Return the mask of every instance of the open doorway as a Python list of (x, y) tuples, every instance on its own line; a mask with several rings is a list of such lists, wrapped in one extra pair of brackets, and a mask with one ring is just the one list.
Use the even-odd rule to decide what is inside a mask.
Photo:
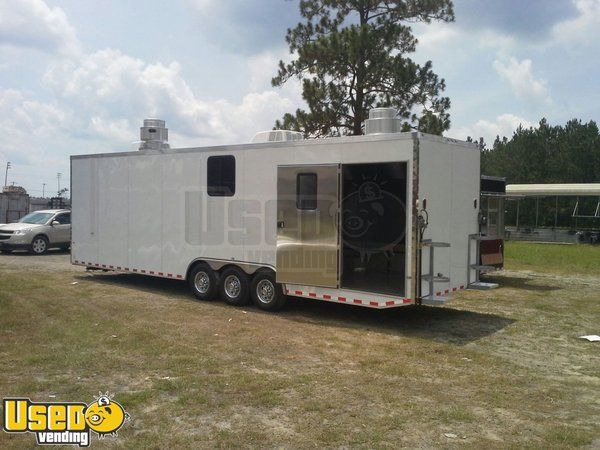
[(343, 165), (342, 170), (342, 249), (341, 287), (347, 289), (405, 296), (406, 223), (407, 173), (407, 163), (398, 162), (394, 163), (376, 163)]

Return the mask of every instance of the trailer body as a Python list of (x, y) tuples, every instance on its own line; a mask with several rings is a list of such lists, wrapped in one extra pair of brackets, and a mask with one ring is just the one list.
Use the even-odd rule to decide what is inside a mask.
[(71, 156), (72, 228), (72, 263), (88, 267), (184, 280), (200, 260), (216, 271), (236, 266), (252, 277), (257, 271), (271, 270), (287, 295), (380, 308), (419, 304), (442, 305), (450, 293), (468, 287), (469, 280), (475, 280), (476, 249), (469, 245), (470, 236), (479, 232), (480, 160), (478, 148), (473, 144), (414, 132), (199, 148), (168, 149)]

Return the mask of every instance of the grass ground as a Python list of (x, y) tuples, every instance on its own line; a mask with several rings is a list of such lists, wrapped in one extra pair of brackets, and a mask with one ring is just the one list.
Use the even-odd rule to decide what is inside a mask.
[(582, 245), (568, 245), (507, 241), (505, 250), (507, 262), (507, 267), (517, 270), (531, 270), (546, 273), (571, 274), (582, 274), (600, 276), (600, 246)]
[[(181, 283), (128, 275), (100, 275), (91, 277), (81, 272), (30, 272), (4, 264), (0, 256), (0, 396), (25, 396), (37, 401), (88, 401), (100, 390), (113, 392), (133, 417), (116, 439), (108, 438), (92, 446), (148, 448), (310, 447), (417, 448), (600, 448), (599, 345), (577, 339), (580, 335), (600, 332), (599, 278), (582, 275), (577, 277), (510, 270), (495, 278), (503, 287), (493, 291), (469, 291), (459, 294), (447, 307), (377, 311), (305, 300), (291, 300), (288, 310), (275, 314), (192, 300)], [(34, 437), (1, 433), (0, 448), (33, 447)], [(510, 267), (525, 248), (510, 244), (506, 250)]]

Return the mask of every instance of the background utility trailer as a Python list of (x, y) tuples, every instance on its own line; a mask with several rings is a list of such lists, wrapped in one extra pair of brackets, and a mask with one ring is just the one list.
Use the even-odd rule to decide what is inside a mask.
[[(94, 268), (187, 280), (196, 296), (205, 300), (219, 295), (233, 305), (245, 304), (250, 296), (263, 309), (278, 309), (287, 295), (380, 308), (417, 304), (441, 305), (448, 299), (444, 295), (467, 287), (469, 279), (476, 280), (476, 248), (469, 250), (470, 235), (478, 233), (480, 174), (479, 150), (476, 145), (419, 133), (383, 133), (315, 140), (295, 140), (204, 148), (168, 149), (163, 121), (145, 121), (140, 152), (72, 156), (72, 263)], [(378, 120), (376, 110), (366, 132), (399, 129), (396, 119)], [(163, 136), (149, 140), (148, 132)]]

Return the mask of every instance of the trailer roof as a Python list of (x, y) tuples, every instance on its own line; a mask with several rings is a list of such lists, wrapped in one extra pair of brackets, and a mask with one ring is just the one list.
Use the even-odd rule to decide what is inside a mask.
[(588, 184), (514, 184), (506, 186), (506, 194), (509, 196), (600, 196), (600, 183), (590, 183)]
[[(174, 148), (164, 151), (164, 154), (173, 154), (182, 153), (226, 151), (259, 149), (262, 148), (282, 148), (298, 146), (336, 144), (348, 142), (367, 142), (396, 140), (423, 139), (432, 141), (449, 143), (478, 150), (479, 148), (476, 144), (440, 136), (426, 134), (419, 132), (404, 132), (402, 133), (376, 134), (356, 136), (348, 136), (314, 139), (308, 139), (293, 141), (241, 144), (216, 146), (198, 147)], [(127, 152), (117, 152), (93, 154), (88, 154), (72, 155), (70, 159), (75, 159), (97, 157), (109, 157), (155, 154), (158, 152), (146, 151), (131, 151)]]

